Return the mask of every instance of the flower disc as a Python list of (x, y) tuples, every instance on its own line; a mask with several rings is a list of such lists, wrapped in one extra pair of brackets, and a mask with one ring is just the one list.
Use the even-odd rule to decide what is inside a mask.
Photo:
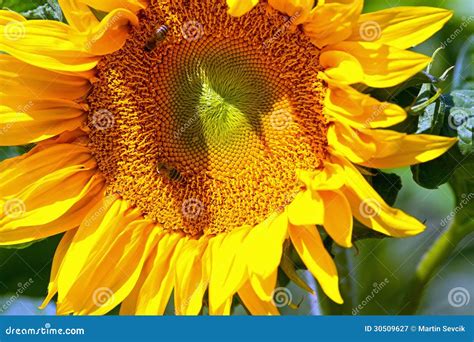
[(258, 5), (248, 14), (240, 18), (227, 16), (225, 3), (161, 1), (159, 6), (151, 6), (140, 14), (140, 25), (132, 31), (131, 36), (121, 50), (103, 58), (98, 67), (98, 79), (88, 100), (90, 107), (89, 123), (92, 149), (107, 180), (109, 192), (117, 192), (166, 229), (182, 231), (191, 236), (210, 235), (240, 227), (257, 225), (274, 212), (282, 209), (302, 187), (296, 176), (296, 171), (302, 169), (311, 171), (320, 168), (326, 155), (326, 139), (327, 123), (321, 112), (325, 86), (318, 76), (321, 69), (318, 62), (320, 52), (303, 33), (291, 26), (291, 20), (264, 4)]

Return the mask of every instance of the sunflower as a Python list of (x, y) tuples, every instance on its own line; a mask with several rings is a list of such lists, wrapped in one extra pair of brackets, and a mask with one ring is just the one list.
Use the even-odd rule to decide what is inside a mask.
[(336, 267), (319, 234), (323, 231), (339, 246), (351, 248), (354, 217), (372, 231), (396, 237), (412, 236), (425, 230), (422, 222), (388, 205), (370, 185), (370, 169), (399, 167), (433, 160), (451, 147), (457, 140), (430, 135), (409, 135), (387, 129), (407, 118), (405, 110), (394, 104), (382, 102), (363, 92), (363, 87), (386, 88), (400, 84), (427, 66), (431, 58), (405, 50), (429, 38), (453, 15), (447, 10), (424, 7), (400, 7), (362, 15), (363, 0), (268, 0), (188, 1), (174, 0), (58, 0), (68, 24), (45, 20), (28, 20), (14, 12), (1, 10), (0, 67), (1, 87), (0, 145), (36, 144), (29, 153), (0, 163), (0, 192), (4, 210), (0, 218), (0, 245), (22, 244), (64, 233), (53, 260), (47, 303), (57, 295), (57, 314), (105, 314), (120, 304), (121, 314), (162, 315), (172, 295), (177, 314), (192, 315), (201, 313), (205, 301), (210, 314), (229, 314), (235, 296), (251, 314), (279, 314), (273, 296), (285, 246), (291, 246), (332, 301), (342, 304)]

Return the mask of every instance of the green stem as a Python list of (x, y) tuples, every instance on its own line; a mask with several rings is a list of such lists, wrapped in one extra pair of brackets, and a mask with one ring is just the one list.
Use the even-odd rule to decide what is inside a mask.
[(426, 285), (434, 275), (436, 271), (446, 260), (461, 241), (465, 235), (465, 228), (463, 224), (455, 220), (448, 230), (443, 233), (437, 240), (423, 257), (417, 267), (415, 276), (408, 291), (406, 305), (400, 313), (404, 315), (410, 315), (415, 314), (418, 309)]

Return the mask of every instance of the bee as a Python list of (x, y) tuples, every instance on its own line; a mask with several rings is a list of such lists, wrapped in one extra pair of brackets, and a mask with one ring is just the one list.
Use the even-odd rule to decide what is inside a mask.
[(157, 170), (159, 174), (168, 179), (172, 181), (180, 183), (184, 183), (185, 181), (184, 177), (181, 174), (177, 169), (165, 163), (161, 162), (160, 161), (157, 165)]
[(164, 25), (162, 25), (157, 29), (153, 35), (147, 42), (145, 46), (145, 51), (150, 52), (156, 48), (158, 44), (165, 40), (166, 37), (168, 32), (168, 26)]

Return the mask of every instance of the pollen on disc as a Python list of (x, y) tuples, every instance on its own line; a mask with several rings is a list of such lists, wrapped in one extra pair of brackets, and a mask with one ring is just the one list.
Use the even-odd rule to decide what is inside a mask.
[[(322, 113), (325, 84), (317, 77), (321, 69), (318, 63), (320, 52), (299, 29), (290, 27), (288, 18), (273, 10), (265, 3), (259, 4), (249, 13), (239, 18), (229, 17), (225, 1), (208, 2), (188, 1), (151, 1), (149, 7), (139, 15), (140, 22), (122, 49), (102, 59), (98, 66), (98, 79), (88, 100), (90, 111), (91, 146), (101, 171), (106, 175), (108, 191), (117, 192), (168, 231), (181, 231), (191, 236), (211, 235), (245, 226), (255, 226), (288, 204), (301, 186), (296, 176), (296, 170), (317, 170), (327, 155), (327, 122)], [(94, 119), (101, 114), (108, 113), (113, 117), (111, 127), (98, 127)], [(160, 36), (150, 43), (159, 28), (166, 33), (165, 37)]]

